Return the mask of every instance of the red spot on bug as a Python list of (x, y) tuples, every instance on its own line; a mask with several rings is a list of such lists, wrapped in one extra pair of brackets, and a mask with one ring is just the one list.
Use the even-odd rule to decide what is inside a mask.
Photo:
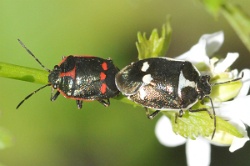
[(103, 62), (102, 65), (103, 70), (107, 70), (108, 68), (108, 66), (106, 62)]
[(75, 67), (70, 71), (66, 72), (62, 72), (60, 73), (60, 77), (63, 77), (68, 76), (72, 78), (73, 79), (77, 78), (76, 77), (76, 67)]
[(106, 76), (106, 74), (102, 72), (100, 74), (100, 80), (105, 80)]
[(67, 60), (68, 56), (63, 56), (63, 57), (62, 61), (58, 64), (58, 66), (62, 66), (60, 65), (65, 62)]
[(106, 83), (102, 83), (100, 90), (102, 94), (105, 94), (106, 92), (107, 87)]

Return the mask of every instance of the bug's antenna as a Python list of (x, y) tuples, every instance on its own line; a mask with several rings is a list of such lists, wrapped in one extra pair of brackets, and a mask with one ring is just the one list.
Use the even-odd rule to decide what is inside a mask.
[(211, 98), (212, 97), (206, 96), (210, 101), (212, 107), (213, 113), (214, 125), (214, 129), (212, 134), (211, 139), (212, 140), (215, 134), (216, 130), (216, 114), (214, 108), (213, 102)]
[(35, 56), (24, 44), (19, 38), (18, 41), (25, 50), (41, 65), (42, 69), (43, 68), (49, 72), (51, 72), (51, 70), (45, 67)]
[(220, 85), (220, 84), (224, 84), (237, 81), (241, 80), (244, 76), (244, 72), (241, 73), (243, 74), (239, 77), (228, 81), (222, 82), (212, 83), (211, 86)]
[(46, 85), (45, 85), (39, 88), (27, 96), (17, 105), (16, 109), (17, 109), (22, 105), (24, 101), (28, 99), (33, 95), (42, 89), (46, 87), (51, 85), (52, 84), (48, 84)]
[[(216, 116), (214, 108), (213, 102), (211, 98), (212, 97), (206, 96), (210, 101), (212, 107), (214, 119), (214, 131), (213, 131), (211, 139), (213, 139), (214, 136), (216, 131)], [(224, 84), (237, 81), (241, 80), (244, 76), (244, 71), (240, 77), (239, 77), (228, 81), (215, 83), (211, 84), (211, 86), (220, 85), (220, 84)]]

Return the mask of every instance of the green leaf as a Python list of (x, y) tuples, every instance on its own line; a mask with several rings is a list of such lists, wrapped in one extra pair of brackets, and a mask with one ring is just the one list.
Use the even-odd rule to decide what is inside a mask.
[[(175, 133), (180, 135), (186, 138), (196, 139), (198, 136), (209, 137), (211, 138), (211, 136), (214, 130), (214, 119), (211, 118), (207, 112), (194, 112), (192, 113), (188, 111), (185, 111), (184, 115), (181, 117), (177, 117), (177, 121), (175, 123), (176, 113), (174, 112), (168, 111), (164, 111), (163, 114), (170, 118), (172, 124), (173, 130)], [(216, 117), (216, 132), (222, 131), (228, 133), (237, 137), (243, 137), (243, 135), (232, 125), (219, 117)]]
[[(212, 87), (212, 91), (210, 95), (210, 97), (214, 100), (212, 101), (219, 102), (228, 101), (228, 100), (232, 99), (237, 96), (243, 84), (241, 81), (234, 81), (236, 82), (232, 82), (223, 84), (216, 85)], [(219, 81), (222, 82), (224, 81)]]
[(148, 40), (145, 33), (138, 32), (137, 37), (138, 35), (138, 42), (136, 42), (136, 46), (138, 51), (138, 58), (139, 60), (148, 58), (153, 57), (165, 56), (167, 51), (169, 47), (172, 31), (170, 24), (170, 18), (168, 17), (166, 24), (165, 23), (162, 27), (161, 37), (158, 33), (158, 30), (156, 29), (153, 30)]
[(184, 115), (181, 117), (177, 117), (176, 123), (175, 120), (177, 115), (176, 114), (172, 112), (171, 114), (169, 113), (163, 113), (166, 115), (171, 119), (172, 126), (175, 133), (180, 135), (186, 138), (189, 138), (194, 139), (199, 136), (207, 137), (211, 135), (213, 133), (214, 127), (213, 122), (214, 124), (213, 118), (212, 120), (207, 112), (203, 112), (191, 113), (187, 111), (185, 111)]

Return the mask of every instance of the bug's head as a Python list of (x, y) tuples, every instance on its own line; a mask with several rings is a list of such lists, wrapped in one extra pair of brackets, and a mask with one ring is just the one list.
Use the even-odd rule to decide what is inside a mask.
[(57, 64), (52, 71), (50, 73), (48, 77), (48, 80), (50, 84), (51, 84), (54, 89), (57, 89), (59, 86), (61, 78), (60, 79), (60, 74), (61, 70), (59, 66)]
[(197, 90), (200, 97), (200, 99), (202, 99), (206, 96), (208, 96), (211, 92), (211, 86), (209, 82), (210, 80), (210, 76), (208, 75), (203, 75), (205, 76), (200, 76), (200, 77), (197, 83)]

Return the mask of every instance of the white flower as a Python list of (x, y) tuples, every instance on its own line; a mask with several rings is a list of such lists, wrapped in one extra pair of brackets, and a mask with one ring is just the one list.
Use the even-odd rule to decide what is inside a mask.
[(248, 109), (250, 106), (250, 95), (247, 95), (250, 85), (250, 71), (249, 69), (245, 69), (241, 71), (240, 76), (243, 72), (244, 73), (244, 77), (242, 78), (243, 86), (242, 86), (240, 91), (236, 97), (231, 101), (222, 102), (216, 110), (216, 114), (224, 119), (229, 121), (232, 124), (240, 131), (244, 134), (244, 138), (239, 138), (234, 136), (230, 136), (230, 135), (226, 136), (226, 133), (224, 133), (223, 138), (227, 137), (226, 141), (225, 140), (221, 140), (222, 137), (218, 137), (218, 139), (215, 138), (211, 143), (217, 145), (222, 145), (226, 142), (227, 142), (229, 143), (225, 145), (230, 145), (229, 151), (232, 152), (244, 146), (244, 145), (248, 140), (249, 142), (249, 138), (247, 134), (246, 127), (245, 125), (250, 126), (250, 113)]
[[(243, 84), (243, 85), (239, 93), (234, 99), (235, 100), (220, 103), (220, 106), (216, 109), (217, 111), (217, 115), (224, 118), (224, 119), (231, 120), (233, 116), (234, 119), (239, 119), (245, 124), (249, 126), (250, 126), (250, 114), (249, 109), (245, 109), (248, 108), (250, 108), (250, 98), (249, 94), (247, 97), (247, 94), (249, 89), (250, 83), (249, 78), (250, 80), (250, 70), (248, 69), (244, 69), (240, 74), (240, 76), (243, 71), (244, 73), (244, 77), (242, 78)], [(235, 110), (236, 108), (237, 110), (237, 111)], [(240, 109), (240, 113), (239, 111)]]
[(175, 58), (175, 59), (186, 60), (191, 62), (194, 64), (201, 62), (205, 63), (208, 67), (209, 65), (209, 56), (210, 56), (216, 52), (221, 46), (224, 40), (224, 35), (222, 31), (217, 32), (212, 34), (206, 34), (200, 37), (199, 42), (195, 45), (187, 52)]
[(211, 147), (209, 143), (202, 138), (200, 137), (196, 138), (196, 140), (187, 139), (179, 135), (177, 135), (173, 132), (171, 123), (169, 119), (165, 116), (162, 116), (158, 121), (156, 125), (155, 132), (156, 135), (160, 143), (168, 147), (173, 147), (181, 145), (185, 143), (186, 143), (186, 150), (187, 162), (189, 166), (208, 166), (210, 165)]
[(234, 61), (239, 57), (238, 53), (228, 53), (225, 59), (219, 61), (216, 59), (210, 59), (209, 57), (218, 50), (221, 46), (224, 40), (224, 36), (222, 31), (212, 34), (207, 34), (202, 36), (197, 44), (192, 47), (189, 51), (175, 58), (189, 61), (193, 63), (194, 65), (200, 63), (204, 63), (210, 70), (211, 75), (214, 76), (224, 73), (228, 75), (229, 78), (233, 79), (241, 76), (244, 71), (244, 76), (242, 79), (243, 85), (240, 91), (234, 100), (225, 102), (215, 103), (215, 107), (216, 115), (223, 118), (227, 120), (237, 128), (244, 136), (244, 138), (238, 138), (223, 132), (216, 132), (215, 136), (212, 141), (205, 138), (199, 137), (194, 140), (187, 139), (179, 135), (177, 135), (173, 132), (171, 123), (169, 119), (165, 116), (161, 117), (157, 123), (155, 129), (155, 133), (160, 143), (166, 146), (171, 147), (177, 146), (186, 143), (186, 149), (187, 161), (188, 165), (192, 166), (196, 166), (210, 165), (210, 157), (211, 147), (209, 143), (220, 146), (230, 146), (229, 150), (232, 152), (244, 146), (245, 142), (249, 140), (246, 129), (245, 124), (250, 126), (250, 112), (248, 108), (250, 107), (250, 96), (247, 96), (248, 91), (250, 86), (250, 69), (244, 69), (239, 75), (237, 70), (233, 70), (230, 72), (225, 71), (234, 63)]

